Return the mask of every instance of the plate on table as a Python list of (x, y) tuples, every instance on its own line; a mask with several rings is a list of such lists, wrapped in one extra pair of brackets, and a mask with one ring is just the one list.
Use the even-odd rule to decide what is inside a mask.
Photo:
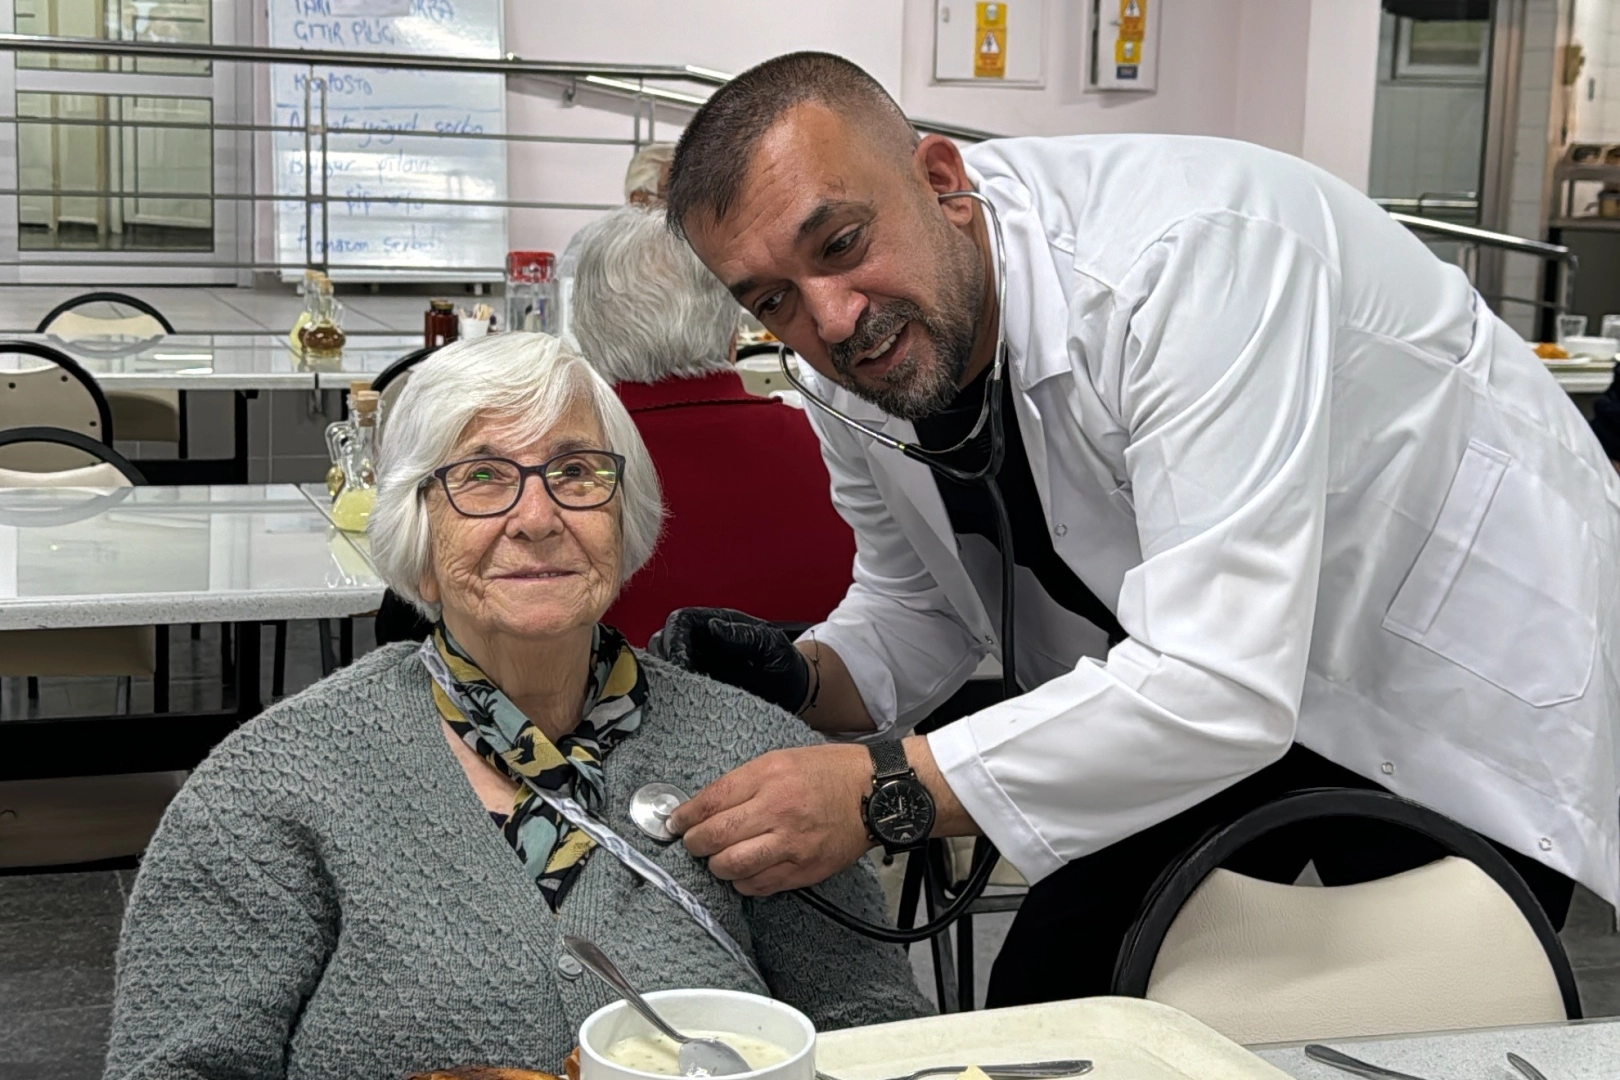
[(1076, 1058), (1092, 1060), (1091, 1080), (1286, 1080), (1287, 1074), (1183, 1012), (1155, 1002), (1136, 999), (1100, 997), (1005, 1009), (959, 1013), (818, 1034), (815, 1067), (841, 1080), (881, 1080), (933, 1066), (951, 1064), (992, 1064)]

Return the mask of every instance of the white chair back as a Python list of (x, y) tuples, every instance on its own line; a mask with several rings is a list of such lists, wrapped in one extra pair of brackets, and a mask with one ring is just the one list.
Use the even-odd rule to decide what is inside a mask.
[(72, 342), (111, 337), (150, 339), (164, 336), (166, 332), (160, 322), (149, 314), (140, 313), (124, 316), (96, 317), (77, 310), (70, 310), (57, 315), (46, 328), (45, 332), (64, 341)]
[(1416, 870), (1369, 883), (1330, 888), (1273, 884), (1217, 868), (1192, 894), (1165, 935), (1149, 980), (1147, 997), (1185, 1011), (1240, 1044), (1297, 1041), (1563, 1021), (1567, 1018), (1559, 986), (1545, 949), (1511, 897), (1474, 863), (1452, 856)]
[(116, 466), (105, 461), (91, 465), (52, 471), (29, 471), (0, 468), (0, 488), (34, 487), (115, 489), (133, 486), (130, 481)]
[[(77, 432), (102, 442), (100, 414), (95, 400), (82, 384), (60, 367), (31, 357), (18, 355), (13, 359), (22, 363), (16, 370), (0, 366), (0, 430), (29, 426), (53, 427)], [(55, 444), (29, 443), (0, 447), (0, 468), (32, 472), (47, 472), (76, 468), (96, 461), (93, 457), (76, 448)]]

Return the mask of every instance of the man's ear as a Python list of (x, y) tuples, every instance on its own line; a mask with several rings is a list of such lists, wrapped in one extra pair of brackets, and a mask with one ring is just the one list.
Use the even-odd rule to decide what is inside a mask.
[[(972, 185), (959, 149), (953, 141), (941, 135), (928, 135), (923, 138), (914, 151), (913, 162), (918, 177), (935, 195), (971, 189)], [(972, 221), (974, 201), (966, 199), (941, 201), (940, 206), (948, 221), (960, 228)]]

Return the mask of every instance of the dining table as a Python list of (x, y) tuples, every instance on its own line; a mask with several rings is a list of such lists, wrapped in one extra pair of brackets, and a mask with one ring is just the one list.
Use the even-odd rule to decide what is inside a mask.
[[(1242, 1047), (1178, 1009), (1150, 1000), (1115, 997), (1093, 998), (944, 1015), (819, 1033), (816, 1046), (816, 1068), (842, 1080), (878, 1080), (947, 1065), (1073, 1060), (1089, 1062), (1088, 1078), (1147, 1080), (1344, 1080), (1352, 1074), (1308, 1058), (1304, 1042)], [(1410, 1080), (1528, 1080), (1508, 1062), (1514, 1053), (1549, 1080), (1611, 1080), (1620, 1075), (1620, 1017), (1558, 1023), (1352, 1038), (1323, 1038), (1317, 1041), (1369, 1064), (1396, 1071)]]
[[(62, 753), (75, 740), (95, 738), (104, 750), (93, 759), (108, 771), (131, 772), (193, 767), (222, 736), (261, 710), (260, 624), (295, 619), (344, 620), (376, 610), (386, 588), (364, 552), (294, 484), (0, 489), (0, 631), (222, 623), (235, 627), (234, 702), (223, 711), (94, 717), (17, 719), (0, 723), (0, 779), (35, 779), (58, 775), (82, 775), (86, 756)], [(167, 665), (166, 633), (159, 633), (159, 663)]]

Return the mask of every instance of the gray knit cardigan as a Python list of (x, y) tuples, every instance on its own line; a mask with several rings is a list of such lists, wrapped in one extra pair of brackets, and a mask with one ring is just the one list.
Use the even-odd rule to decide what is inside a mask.
[[(357, 1078), (391, 1080), (435, 1068), (476, 1063), (559, 1071), (583, 1018), (612, 998), (592, 976), (564, 970), (560, 940), (566, 932), (593, 938), (642, 989), (707, 986), (765, 991), (673, 904), (603, 851), (595, 852), (557, 914), (551, 912), (478, 799), (440, 729), (427, 674), (410, 645), (388, 646), (270, 710), (227, 739), (192, 776), (166, 813), (143, 863), (123, 924), (107, 1078)], [(798, 1006), (822, 1029), (908, 1018), (927, 1012), (903, 950), (849, 934), (791, 896), (744, 899), (678, 845), (660, 847), (626, 819), (629, 796), (647, 781), (665, 780), (691, 792), (761, 752), (814, 740), (793, 717), (743, 693), (643, 656), (651, 691), (642, 726), (607, 758), (604, 819), (698, 896), (755, 959), (774, 996)], [(881, 918), (881, 895), (864, 863), (822, 885), (824, 893), (869, 918)]]

